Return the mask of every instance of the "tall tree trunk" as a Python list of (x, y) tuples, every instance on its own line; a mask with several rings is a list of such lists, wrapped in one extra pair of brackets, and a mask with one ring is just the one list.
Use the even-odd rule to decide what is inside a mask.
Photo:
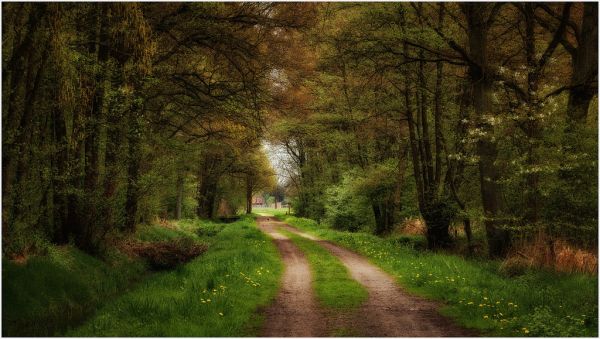
[[(527, 137), (526, 161), (528, 168), (533, 169), (537, 164), (536, 149), (538, 146), (540, 135), (540, 127), (536, 116), (539, 106), (537, 97), (539, 80), (540, 74), (538, 70), (538, 63), (536, 55), (535, 36), (535, 4), (531, 3), (524, 4), (525, 28), (525, 52), (528, 69), (527, 88), (527, 119), (524, 130)], [(539, 173), (536, 171), (529, 171), (526, 176), (526, 207), (525, 220), (529, 223), (536, 223), (538, 219), (540, 199), (539, 184)]]
[(383, 235), (385, 232), (385, 222), (383, 214), (384, 213), (382, 210), (380, 205), (376, 203), (375, 203), (373, 204), (372, 205), (372, 209), (374, 214), (375, 222), (375, 234), (378, 235)]
[(182, 173), (178, 173), (177, 184), (177, 193), (176, 212), (175, 219), (179, 220), (180, 219), (182, 218), (182, 209), (184, 193), (184, 177)]
[(493, 79), (487, 72), (488, 67), (487, 60), (487, 51), (488, 19), (486, 13), (489, 4), (481, 3), (464, 4), (468, 25), (468, 38), (471, 58), (475, 64), (470, 65), (469, 74), (473, 88), (473, 100), (474, 110), (478, 120), (477, 126), (486, 134), (477, 141), (477, 153), (479, 157), (479, 164), (481, 196), (485, 220), (485, 225), (490, 257), (502, 257), (506, 255), (510, 242), (510, 237), (508, 231), (501, 228), (500, 216), (501, 210), (501, 189), (498, 183), (500, 172), (495, 162), (498, 154), (497, 146), (491, 138), (494, 129), (485, 118), (493, 114), (492, 105), (492, 98), (493, 90), (492, 83)]
[[(416, 121), (413, 117), (410, 86), (411, 80), (407, 75), (404, 80), (405, 84), (404, 98), (409, 134), (410, 151), (413, 165), (413, 172), (416, 182), (419, 209), (427, 227), (428, 248), (433, 249), (447, 246), (452, 242), (448, 233), (450, 223), (449, 214), (445, 204), (439, 201), (438, 190), (438, 182), (441, 176), (437, 173), (438, 165), (441, 169), (441, 160), (437, 160), (441, 153), (441, 98), (437, 97), (441, 89), (442, 69), (437, 66), (436, 96), (435, 101), (434, 122), (436, 161), (434, 173), (434, 163), (430, 143), (427, 109), (428, 102), (426, 92), (426, 84), (424, 69), (424, 63), (420, 61), (417, 72), (418, 88), (417, 94)], [(404, 54), (408, 56), (409, 51), (406, 42), (403, 47)], [(404, 17), (401, 17), (404, 31)], [(424, 57), (421, 51), (420, 58)]]
[[(34, 135), (35, 112), (34, 108), (38, 97), (42, 79), (45, 69), (45, 65), (49, 55), (48, 48), (43, 53), (38, 61), (32, 55), (28, 59), (28, 66), (25, 75), (24, 91), (25, 91), (22, 104), (23, 111), (18, 123), (13, 145), (17, 152), (5, 160), (9, 163), (6, 164), (9, 171), (13, 169), (12, 163), (16, 163), (14, 170), (14, 178), (8, 181), (10, 186), (15, 186), (14, 194), (10, 195), (10, 207), (7, 206), (8, 214), (6, 223), (7, 227), (11, 227), (22, 212), (22, 193), (23, 189), (21, 185), (28, 171), (29, 166), (31, 149), (29, 144), (33, 144), (32, 136)], [(35, 67), (38, 62), (39, 66)]]
[(214, 213), (217, 189), (217, 180), (213, 180), (213, 178), (209, 177), (205, 178), (199, 183), (197, 199), (198, 200), (197, 215), (198, 217), (207, 219), (211, 219), (214, 217)]
[(67, 243), (69, 235), (67, 223), (68, 223), (68, 197), (67, 188), (69, 184), (64, 175), (67, 172), (69, 159), (69, 146), (67, 138), (67, 128), (64, 114), (57, 106), (53, 111), (53, 136), (54, 142), (57, 146), (57, 152), (54, 158), (52, 173), (54, 201), (53, 207), (54, 209), (54, 223), (53, 242), (60, 244)]
[(252, 199), (253, 187), (251, 175), (247, 175), (246, 180), (246, 214), (251, 214), (252, 212)]
[(99, 148), (100, 122), (102, 117), (105, 97), (104, 84), (106, 76), (106, 69), (105, 65), (108, 58), (109, 49), (105, 43), (108, 39), (108, 27), (102, 24), (103, 19), (107, 16), (107, 6), (98, 6), (99, 10), (95, 13), (95, 30), (92, 34), (93, 38), (89, 46), (90, 50), (96, 57), (97, 68), (93, 83), (92, 107), (87, 111), (85, 131), (84, 150), (85, 154), (84, 179), (84, 190), (85, 218), (79, 226), (76, 238), (76, 242), (79, 247), (89, 252), (93, 252), (97, 251), (99, 231), (98, 227), (99, 223), (99, 214), (97, 208), (98, 199), (100, 147)]
[(579, 36), (579, 45), (572, 53), (572, 76), (571, 78), (567, 114), (570, 123), (585, 123), (590, 103), (598, 90), (598, 29), (598, 3), (594, 2), (584, 2), (584, 7), (583, 18)]
[[(442, 90), (443, 74), (443, 63), (439, 60), (436, 64), (436, 73), (434, 119), (435, 149), (435, 159), (434, 184), (436, 192), (434, 193), (437, 195), (441, 183), (442, 169), (442, 105), (443, 94)], [(444, 3), (439, 3), (438, 22), (437, 28), (441, 31), (443, 26), (444, 12)]]
[[(424, 62), (420, 61), (418, 70), (419, 88), (419, 105), (418, 109), (420, 116), (420, 120), (422, 135), (421, 139), (423, 151), (423, 157), (421, 158), (423, 167), (425, 193), (426, 197), (433, 197), (434, 193), (432, 190), (434, 181), (433, 178), (434, 175), (433, 170), (433, 159), (431, 151), (431, 145), (429, 133), (429, 127), (427, 110), (428, 106), (427, 85), (424, 72)], [(421, 49), (419, 57), (424, 58), (423, 52)]]
[[(123, 207), (118, 205), (114, 198), (117, 191), (119, 168), (119, 151), (120, 146), (123, 142), (123, 132), (121, 125), (123, 122), (123, 115), (131, 112), (123, 112), (118, 108), (132, 98), (121, 95), (116, 96), (117, 102), (110, 102), (105, 106), (108, 106), (103, 123), (107, 132), (100, 134), (105, 136), (104, 176), (103, 180), (104, 184), (104, 192), (102, 204), (104, 205), (103, 215), (105, 220), (103, 226), (103, 233), (115, 227), (117, 210)], [(122, 76), (122, 69), (118, 69), (117, 72), (119, 75), (117, 82), (113, 85), (117, 88), (124, 85), (124, 80)]]
[(128, 231), (132, 232), (136, 231), (139, 194), (139, 186), (140, 166), (142, 158), (141, 137), (142, 139), (141, 131), (142, 127), (140, 123), (140, 116), (138, 116), (143, 108), (134, 107), (130, 113), (129, 111), (129, 118), (127, 138), (128, 149), (127, 152), (128, 156), (127, 175), (126, 198), (125, 206), (126, 220), (125, 227)]

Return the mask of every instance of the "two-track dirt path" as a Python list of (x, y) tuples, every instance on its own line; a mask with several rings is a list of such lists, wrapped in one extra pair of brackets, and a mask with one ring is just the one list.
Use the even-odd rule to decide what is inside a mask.
[(286, 237), (277, 231), (277, 226), (269, 222), (267, 217), (259, 220), (259, 228), (273, 239), (281, 255), (285, 267), (282, 279), (282, 286), (274, 303), (264, 310), (265, 320), (261, 335), (268, 337), (316, 337), (325, 335), (325, 326), (321, 312), (314, 297), (313, 290), (311, 284), (312, 280), (310, 266), (302, 251)]
[[(286, 266), (283, 281), (282, 291), (274, 304), (267, 309), (264, 336), (305, 336), (307, 329), (303, 329), (304, 333), (291, 330), (275, 330), (274, 326), (295, 326), (302, 323), (301, 314), (294, 314), (294, 318), (283, 317), (290, 307), (301, 304), (299, 299), (306, 298), (303, 302), (309, 307), (311, 315), (306, 318), (305, 325), (314, 324), (315, 328), (310, 336), (332, 335), (332, 326), (340, 327), (357, 336), (405, 336), (418, 337), (457, 336), (476, 336), (474, 332), (460, 327), (438, 313), (439, 304), (431, 301), (408, 294), (397, 285), (393, 277), (383, 271), (358, 254), (312, 236), (271, 217), (259, 217), (257, 220), (261, 229), (272, 236), (280, 251)], [(354, 314), (337, 316), (329, 312), (321, 311), (311, 291), (311, 276), (308, 264), (299, 250), (289, 240), (276, 231), (281, 228), (317, 242), (338, 258), (347, 268), (351, 276), (365, 287), (370, 295), (368, 299)], [(308, 271), (297, 276), (290, 285), (290, 265), (298, 255), (303, 257), (302, 269)], [(291, 257), (289, 249), (282, 248), (282, 242), (295, 248)], [(277, 309), (287, 310), (277, 313)], [(298, 270), (296, 263), (293, 269)]]

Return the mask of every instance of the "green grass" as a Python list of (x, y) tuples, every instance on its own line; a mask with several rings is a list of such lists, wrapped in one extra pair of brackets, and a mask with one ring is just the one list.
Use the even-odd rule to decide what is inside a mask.
[(400, 284), (412, 292), (446, 303), (441, 312), (452, 317), (465, 326), (478, 329), (487, 335), (511, 336), (598, 336), (598, 282), (597, 277), (580, 274), (563, 274), (539, 270), (530, 270), (518, 277), (509, 278), (498, 273), (499, 262), (486, 260), (470, 260), (454, 255), (418, 251), (409, 243), (403, 244), (394, 238), (380, 238), (370, 234), (342, 232), (320, 227), (313, 220), (279, 215), (286, 222), (321, 238), (329, 240), (366, 256), (374, 263), (396, 277)]
[[(213, 244), (205, 254), (173, 271), (159, 273), (146, 280), (133, 290), (106, 305), (91, 319), (79, 328), (66, 334), (73, 336), (225, 336), (256, 335), (261, 322), (256, 313), (258, 307), (268, 304), (277, 293), (282, 265), (276, 248), (266, 236), (257, 229), (252, 219), (247, 216), (240, 221), (226, 225), (219, 233), (203, 236)], [(203, 226), (211, 227), (215, 224), (189, 220), (178, 223), (181, 228), (200, 234), (205, 234), (199, 231)]]
[[(139, 240), (153, 242), (157, 241), (172, 240), (180, 238), (184, 238), (197, 239), (196, 235), (191, 228), (187, 227), (168, 228), (157, 225), (144, 225), (139, 228), (136, 235)], [(183, 221), (184, 224), (191, 221)]]
[(359, 306), (368, 298), (368, 292), (356, 281), (350, 277), (348, 272), (344, 265), (334, 256), (325, 249), (313, 241), (284, 230), (280, 231), (289, 238), (305, 253), (310, 264), (313, 277), (313, 285), (318, 300), (323, 306), (339, 310), (349, 310)]
[(140, 261), (135, 261), (114, 252), (109, 260), (103, 261), (88, 255), (71, 246), (49, 247), (49, 255), (31, 257), (26, 264), (19, 264), (3, 259), (2, 270), (2, 318), (3, 336), (48, 336), (61, 334), (71, 326), (82, 321), (97, 309), (106, 299), (121, 293), (142, 276), (145, 270), (144, 264)]
[[(274, 208), (254, 207), (253, 207), (252, 211), (254, 214), (261, 215), (284, 215), (288, 212), (288, 208), (281, 208), (281, 207), (276, 209)], [(292, 212), (293, 214), (293, 209)]]

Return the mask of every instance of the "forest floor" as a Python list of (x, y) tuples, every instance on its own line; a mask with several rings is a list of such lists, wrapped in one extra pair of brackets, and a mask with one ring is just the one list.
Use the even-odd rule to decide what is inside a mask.
[[(272, 217), (263, 216), (257, 218), (260, 229), (272, 237), (280, 252), (285, 266), (281, 289), (274, 303), (265, 310), (266, 319), (262, 335), (267, 336), (318, 336), (348, 334), (355, 336), (474, 336), (476, 332), (464, 329), (438, 313), (439, 304), (428, 300), (411, 295), (400, 289), (392, 277), (371, 263), (365, 258), (353, 252), (303, 232), (283, 222), (278, 221)], [(311, 287), (312, 277), (309, 263), (302, 251), (285, 234), (290, 232), (317, 243), (341, 261), (353, 279), (359, 282), (368, 292), (368, 299), (354, 312), (334, 312), (323, 309), (315, 299)]]

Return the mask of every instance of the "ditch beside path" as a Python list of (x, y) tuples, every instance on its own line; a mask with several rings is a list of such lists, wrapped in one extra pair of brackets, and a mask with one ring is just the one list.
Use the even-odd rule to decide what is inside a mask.
[[(257, 222), (262, 230), (273, 237), (281, 253), (287, 273), (290, 253), (283, 251), (278, 243), (283, 241), (282, 236), (292, 247), (291, 241), (276, 231), (280, 228), (289, 231), (318, 243), (339, 259), (345, 266), (352, 277), (366, 288), (369, 294), (367, 301), (355, 312), (349, 317), (344, 316), (343, 326), (358, 336), (428, 337), (451, 336), (449, 337), (477, 336), (475, 332), (460, 327), (437, 312), (441, 304), (411, 295), (401, 289), (396, 283), (394, 278), (358, 254), (303, 232), (291, 226), (272, 217), (258, 217)], [(308, 263), (304, 258), (305, 268), (309, 273), (296, 277), (303, 280), (300, 284), (297, 280), (290, 284), (284, 272), (282, 292), (296, 294), (298, 298), (310, 297), (312, 301), (308, 303), (314, 308), (316, 314), (324, 314), (315, 303), (312, 292), (306, 294), (306, 288), (311, 289), (311, 277)], [(331, 332), (324, 328), (328, 324), (339, 323), (339, 321), (322, 320), (314, 333), (326, 334)], [(291, 300), (278, 297), (277, 301), (268, 308), (281, 307), (293, 307)], [(265, 329), (275, 326), (270, 322), (277, 320), (267, 311), (265, 323)], [(304, 336), (296, 333), (285, 334), (279, 331), (278, 336)], [(302, 285), (302, 290), (294, 292), (297, 287)], [(293, 325), (299, 321), (295, 320), (289, 325)], [(284, 323), (289, 322), (284, 319), (279, 320)], [(295, 299), (294, 304), (300, 303)], [(295, 251), (300, 251), (296, 246)]]

